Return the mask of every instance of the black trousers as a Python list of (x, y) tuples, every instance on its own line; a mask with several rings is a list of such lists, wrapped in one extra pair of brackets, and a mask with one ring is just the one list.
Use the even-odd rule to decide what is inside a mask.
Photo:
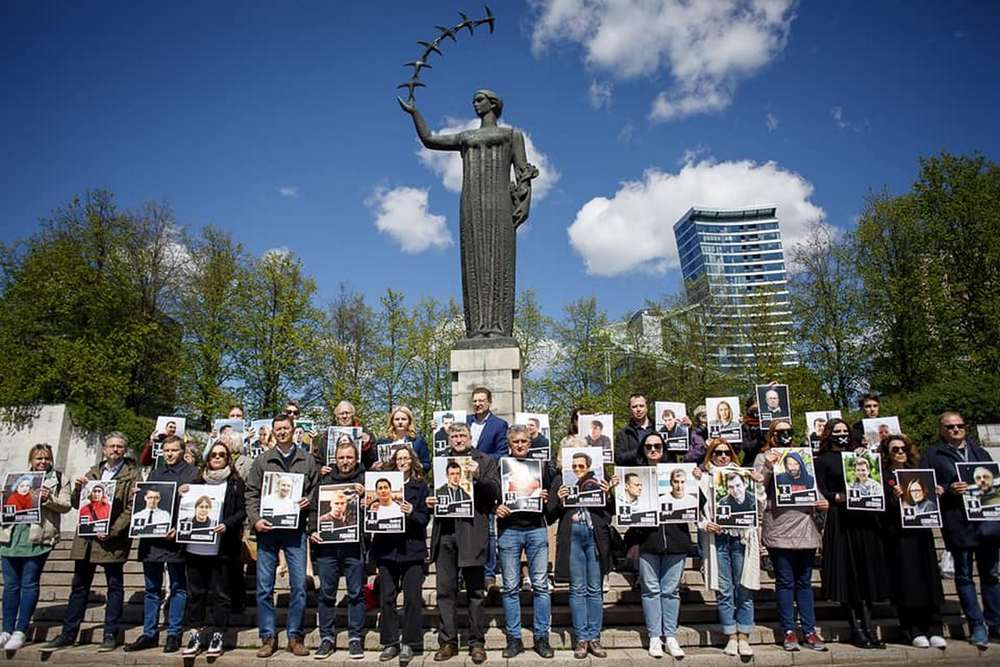
[(485, 622), (483, 606), (485, 598), (485, 585), (484, 566), (458, 567), (459, 552), (455, 535), (445, 535), (441, 537), (436, 567), (436, 587), (440, 621), (438, 637), (440, 644), (457, 644), (458, 640), (456, 610), (458, 587), (458, 575), (460, 570), (465, 584), (468, 599), (469, 645), (483, 646), (485, 642)]
[(400, 641), (399, 616), (396, 601), (398, 593), (401, 589), (404, 596), (402, 642), (415, 650), (423, 647), (422, 624), (422, 613), (423, 607), (422, 588), (425, 577), (423, 561), (407, 561), (401, 562), (385, 560), (378, 563), (378, 582), (381, 606), (380, 641), (383, 646), (397, 645)]
[(902, 633), (910, 640), (919, 635), (942, 635), (942, 623), (939, 609), (932, 607), (919, 607), (897, 606)]
[[(87, 560), (75, 560), (74, 565), (74, 574), (62, 628), (62, 634), (75, 640), (86, 611), (88, 599), (97, 565)], [(124, 563), (108, 563), (102, 565), (105, 575), (107, 590), (105, 609), (104, 638), (117, 637), (120, 627), (124, 601)]]
[(187, 553), (186, 558), (186, 569), (188, 593), (187, 606), (188, 624), (192, 629), (204, 628), (207, 608), (212, 607), (213, 632), (224, 632), (228, 627), (231, 605), (230, 585), (232, 581), (230, 570), (231, 561), (214, 556), (203, 556)]

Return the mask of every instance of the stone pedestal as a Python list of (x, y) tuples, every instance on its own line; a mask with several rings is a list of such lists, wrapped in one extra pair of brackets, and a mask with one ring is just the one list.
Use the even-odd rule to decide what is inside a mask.
[(452, 408), (471, 412), (472, 391), (478, 387), (488, 388), (492, 394), (492, 411), (509, 423), (513, 423), (514, 413), (522, 410), (521, 364), (520, 351), (516, 344), (493, 347), (483, 346), (463, 346), (461, 343), (451, 350), (450, 362), (452, 393)]

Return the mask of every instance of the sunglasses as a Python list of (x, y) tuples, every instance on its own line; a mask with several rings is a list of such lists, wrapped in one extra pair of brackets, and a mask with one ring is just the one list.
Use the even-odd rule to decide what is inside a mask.
[(228, 454), (225, 452), (217, 452), (219, 451), (210, 453), (209, 458), (228, 458)]
[(715, 457), (719, 457), (723, 456), (730, 457), (732, 456), (732, 452), (728, 450), (715, 450), (712, 455)]
[(959, 424), (948, 424), (944, 425), (944, 428), (950, 431), (964, 430), (966, 426), (963, 422)]
[(573, 466), (572, 464), (572, 469), (577, 470), (577, 469), (581, 469), (585, 470), (589, 467), (583, 464), (576, 465), (578, 464), (574, 464)]
[(658, 450), (662, 449), (662, 444), (655, 443), (652, 443), (644, 445), (644, 448), (648, 450)]
[(892, 454), (906, 453), (906, 449), (903, 447), (891, 447), (888, 451)]

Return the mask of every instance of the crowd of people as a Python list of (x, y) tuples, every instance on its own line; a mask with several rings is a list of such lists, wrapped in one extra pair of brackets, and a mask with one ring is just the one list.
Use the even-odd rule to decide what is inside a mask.
[[(940, 612), (944, 600), (941, 569), (931, 529), (902, 529), (897, 498), (938, 496), (943, 519), (942, 532), (971, 643), (984, 649), (1000, 631), (1000, 521), (968, 521), (962, 500), (967, 487), (954, 464), (990, 461), (957, 411), (939, 415), (940, 439), (920, 453), (906, 434), (887, 435), (879, 445), (883, 471), (928, 467), (936, 472), (937, 488), (899, 488), (889, 473), (876, 483), (862, 466), (853, 471), (851, 492), (869, 482), (884, 485), (884, 511), (854, 511), (846, 504), (848, 488), (840, 453), (861, 450), (863, 432), (838, 417), (825, 421), (815, 453), (816, 502), (790, 508), (775, 503), (775, 487), (806, 488), (813, 481), (802, 457), (793, 457), (776, 473), (780, 450), (796, 443), (790, 418), (773, 419), (761, 430), (753, 404), (739, 424), (742, 441), (710, 436), (707, 411), (699, 406), (692, 421), (669, 413), (666, 428), (656, 429), (645, 396), (630, 397), (628, 423), (615, 435), (614, 454), (618, 466), (652, 466), (669, 461), (690, 462), (700, 491), (698, 521), (618, 529), (614, 489), (621, 483), (638, 498), (641, 477), (591, 477), (592, 462), (581, 452), (565, 472), (553, 458), (542, 463), (538, 512), (513, 511), (501, 482), (501, 462), (526, 461), (542, 435), (537, 425), (509, 425), (493, 412), (490, 390), (477, 388), (467, 420), (447, 425), (447, 457), (460, 457), (471, 485), (471, 516), (434, 516), (439, 501), (464, 501), (456, 480), (437, 479), (438, 491), (429, 486), (431, 456), (408, 408), (394, 407), (382, 433), (364, 430), (347, 400), (333, 411), (337, 426), (360, 428), (358, 442), (309, 433), (308, 446), (295, 433), (301, 410), (293, 400), (256, 435), (261, 450), (253, 457), (242, 439), (218, 437), (200, 452), (175, 434), (152, 434), (139, 459), (149, 465), (154, 441), (162, 461), (146, 474), (129, 453), (127, 437), (116, 431), (103, 437), (102, 461), (74, 480), (54, 471), (51, 447), (39, 443), (28, 455), (28, 470), (43, 473), (40, 521), (3, 526), (0, 537), (4, 581), (2, 649), (23, 647), (38, 599), (41, 572), (61, 533), (61, 515), (80, 506), (85, 487), (107, 495), (87, 503), (90, 512), (106, 505), (107, 532), (93, 536), (77, 534), (72, 543), (73, 578), (60, 633), (43, 647), (50, 651), (75, 644), (98, 564), (104, 570), (106, 599), (100, 652), (115, 651), (121, 640), (125, 566), (133, 544), (128, 532), (140, 481), (176, 484), (175, 506), (193, 485), (214, 485), (223, 501), (211, 544), (178, 543), (175, 524), (166, 535), (137, 540), (145, 583), (142, 634), (123, 649), (136, 652), (162, 645), (165, 653), (221, 655), (231, 615), (244, 608), (244, 566), (255, 569), (259, 657), (268, 658), (279, 649), (274, 593), (277, 576), (287, 574), (289, 589), (285, 626), (287, 652), (306, 657), (306, 579), (313, 573), (319, 578), (317, 659), (336, 652), (336, 605), (341, 577), (346, 583), (348, 657), (364, 658), (365, 582), (374, 574), (382, 661), (407, 663), (424, 648), (422, 585), (433, 562), (438, 615), (436, 662), (459, 655), (459, 617), (467, 621), (468, 656), (477, 664), (485, 661), (487, 592), (499, 581), (507, 660), (524, 652), (521, 601), (524, 562), (532, 598), (532, 648), (542, 659), (555, 657), (550, 641), (552, 581), (568, 583), (575, 658), (607, 657), (601, 640), (607, 575), (617, 566), (633, 576), (639, 590), (651, 657), (685, 655), (678, 634), (683, 573), (689, 557), (701, 561), (706, 587), (714, 592), (727, 655), (751, 656), (756, 592), (765, 567), (773, 569), (776, 604), (784, 650), (827, 650), (817, 626), (812, 579), (818, 553), (822, 598), (842, 604), (853, 644), (874, 650), (886, 646), (872, 622), (872, 604), (889, 600), (895, 606), (902, 635), (917, 648), (946, 647)], [(394, 497), (386, 480), (386, 494), (406, 517), (404, 534), (358, 533), (358, 540), (332, 544), (320, 537), (318, 489), (334, 483), (364, 499), (366, 470), (402, 474), (403, 490)], [(277, 527), (261, 504), (268, 472), (303, 476), (296, 528)], [(756, 511), (761, 521), (748, 529), (720, 525), (712, 485), (725, 484), (731, 511)], [(605, 495), (603, 505), (575, 507), (566, 500), (588, 484)], [(578, 423), (583, 410), (575, 410), (561, 448), (590, 446)], [(689, 450), (676, 454), (666, 450), (682, 425), (687, 432)], [(878, 397), (868, 394), (860, 402), (868, 417), (878, 416)], [(146, 509), (159, 512), (160, 495), (146, 494)], [(344, 492), (329, 515), (343, 521)], [(680, 498), (683, 474), (669, 480)], [(229, 419), (243, 419), (243, 408), (233, 407)], [(974, 563), (979, 575), (979, 596), (973, 578)]]

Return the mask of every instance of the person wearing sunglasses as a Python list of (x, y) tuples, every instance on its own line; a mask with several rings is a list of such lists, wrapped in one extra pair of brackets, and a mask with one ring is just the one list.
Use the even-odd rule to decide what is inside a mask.
[[(709, 499), (714, 494), (713, 473), (716, 468), (735, 467), (735, 449), (725, 438), (712, 438), (707, 444), (706, 456), (702, 464), (704, 472), (699, 483), (701, 494), (701, 519), (698, 526), (702, 552), (705, 577), (708, 587), (717, 593), (718, 610), (722, 632), (729, 637), (723, 653), (733, 656), (752, 656), (754, 652), (749, 642), (749, 637), (754, 625), (753, 591), (760, 589), (760, 545), (758, 529), (722, 528), (715, 520), (715, 510)], [(763, 509), (763, 495), (754, 495), (758, 513)], [(750, 477), (759, 484), (763, 479), (758, 471), (750, 471)]]
[[(956, 463), (992, 461), (991, 455), (970, 436), (964, 419), (960, 413), (946, 410), (938, 419), (940, 441), (925, 450), (920, 468), (934, 468), (937, 481), (945, 490), (939, 501), (942, 518), (942, 534), (946, 547), (954, 559), (955, 571), (955, 584), (963, 611), (970, 629), (969, 642), (982, 649), (989, 647), (989, 634), (1000, 634), (1000, 580), (997, 575), (1000, 522), (970, 522), (965, 515), (963, 496), (969, 485), (958, 476)], [(975, 584), (973, 580), (973, 560), (979, 571), (982, 607), (977, 599)]]
[[(896, 481), (894, 471), (918, 467), (916, 449), (906, 435), (891, 435), (881, 443), (881, 453), (884, 476), (885, 495), (888, 500), (882, 534), (886, 562), (891, 564), (890, 573), (891, 599), (897, 610), (901, 633), (916, 648), (946, 648), (947, 644), (943, 637), (940, 610), (945, 602), (933, 532), (928, 529), (903, 529), (899, 499), (905, 498), (904, 489)], [(944, 494), (944, 489), (940, 485), (931, 493)]]
[(854, 440), (849, 424), (839, 417), (827, 421), (814, 464), (819, 492), (830, 503), (823, 535), (821, 572), (823, 596), (844, 606), (848, 616), (851, 643), (861, 648), (872, 649), (885, 647), (872, 626), (871, 609), (873, 603), (889, 597), (889, 568), (884, 556), (881, 529), (883, 521), (881, 512), (852, 510), (847, 507), (847, 491), (842, 461), (843, 451), (854, 451), (860, 456), (868, 451)]

